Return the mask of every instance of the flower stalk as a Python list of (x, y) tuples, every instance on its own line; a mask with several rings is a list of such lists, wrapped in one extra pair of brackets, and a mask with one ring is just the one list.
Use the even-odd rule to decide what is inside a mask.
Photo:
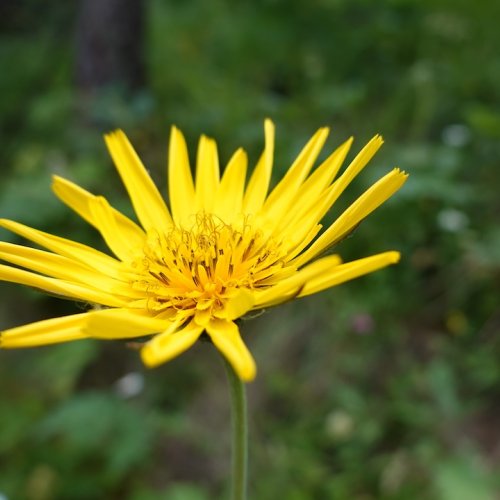
[(232, 438), (231, 448), (232, 460), (231, 489), (231, 500), (247, 500), (247, 480), (248, 458), (248, 426), (246, 392), (245, 384), (240, 378), (225, 357), (221, 355), (226, 372), (230, 395)]

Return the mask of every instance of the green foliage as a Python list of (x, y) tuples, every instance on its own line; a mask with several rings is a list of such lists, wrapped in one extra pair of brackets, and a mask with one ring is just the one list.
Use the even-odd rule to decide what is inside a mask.
[[(318, 125), (332, 126), (331, 148), (354, 133), (356, 150), (375, 133), (382, 132), (388, 143), (333, 209), (331, 219), (394, 164), (411, 173), (408, 185), (336, 248), (346, 261), (390, 248), (401, 250), (403, 258), (398, 266), (241, 323), (259, 367), (258, 380), (250, 386), (251, 458), (250, 489), (253, 498), (388, 500), (492, 500), (498, 496), (500, 379), (498, 179), (500, 160), (500, 64), (497, 56), (499, 2), (389, 0), (381, 3), (364, 0), (261, 0), (253, 2), (148, 1), (144, 58), (148, 76), (144, 88), (132, 93), (119, 86), (85, 96), (74, 87), (73, 25), (77, 12), (71, 3), (31, 1), (7, 8), (0, 18), (0, 114), (1, 152), (0, 215), (105, 249), (97, 234), (55, 199), (49, 189), (51, 173), (75, 180), (88, 190), (108, 197), (129, 215), (132, 211), (101, 141), (102, 132), (123, 126), (159, 185), (165, 184), (165, 149), (170, 123), (185, 131), (193, 159), (198, 135), (204, 132), (217, 138), (223, 164), (238, 146), (244, 146), (255, 163), (263, 143), (262, 122), (267, 115), (277, 123), (276, 176), (281, 175)], [(223, 497), (227, 492), (229, 425), (226, 389), (221, 366), (209, 345), (201, 344), (181, 358), (151, 372), (144, 372), (136, 355), (121, 344), (91, 341), (16, 352), (0, 351), (0, 498), (36, 500), (68, 499), (197, 500)], [(3, 283), (0, 287), (0, 328), (78, 311), (81, 307)], [(2, 230), (0, 240), (19, 240)], [(142, 379), (145, 388), (124, 385)]]

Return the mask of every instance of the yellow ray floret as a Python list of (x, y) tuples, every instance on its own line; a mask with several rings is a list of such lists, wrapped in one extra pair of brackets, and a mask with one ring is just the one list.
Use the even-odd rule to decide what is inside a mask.
[(92, 194), (68, 180), (54, 175), (52, 190), (71, 209), (99, 231), (114, 257), (77, 242), (43, 232), (10, 220), (0, 219), (1, 226), (44, 248), (40, 249), (0, 241), (0, 280), (17, 283), (96, 306), (87, 312), (38, 322), (5, 330), (0, 335), (0, 348), (29, 347), (88, 338), (111, 339), (147, 338), (141, 345), (141, 356), (146, 366), (157, 366), (179, 355), (205, 335), (229, 362), (243, 381), (250, 381), (256, 376), (256, 363), (242, 339), (236, 320), (249, 312), (324, 290), (398, 262), (399, 252), (390, 251), (344, 263), (338, 255), (319, 256), (330, 249), (403, 185), (408, 175), (394, 168), (358, 198), (325, 230), (320, 221), (382, 145), (381, 136), (375, 136), (358, 154), (341, 175), (337, 176), (352, 144), (352, 138), (342, 144), (315, 169), (314, 164), (327, 138), (328, 128), (319, 129), (305, 146), (281, 181), (270, 191), (274, 152), (274, 124), (266, 119), (264, 150), (247, 184), (247, 155), (241, 148), (235, 152), (222, 173), (215, 141), (205, 136), (200, 139), (193, 178), (185, 138), (175, 126), (171, 131), (168, 159), (169, 208), (124, 133), (117, 130), (104, 138), (131, 200), (140, 225), (115, 210), (103, 196)]

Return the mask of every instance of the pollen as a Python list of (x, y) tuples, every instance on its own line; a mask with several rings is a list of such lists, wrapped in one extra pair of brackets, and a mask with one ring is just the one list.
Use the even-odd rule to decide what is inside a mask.
[(244, 289), (251, 291), (268, 288), (274, 283), (273, 278), (278, 275), (283, 279), (283, 271), (291, 275), (295, 270), (293, 266), (286, 266), (284, 245), (267, 235), (261, 229), (255, 229), (249, 216), (241, 217), (240, 221), (229, 225), (211, 213), (200, 212), (194, 216), (191, 226), (174, 226), (167, 234), (149, 233), (144, 249), (144, 255), (131, 263), (136, 275), (132, 282), (132, 288), (144, 292), (148, 308), (157, 313), (175, 311), (186, 316), (205, 314), (209, 316), (216, 316), (224, 309), (225, 305), (239, 290)]

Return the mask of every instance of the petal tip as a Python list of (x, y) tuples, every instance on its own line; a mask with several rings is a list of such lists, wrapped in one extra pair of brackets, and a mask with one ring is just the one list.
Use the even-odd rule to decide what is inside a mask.
[(248, 383), (254, 381), (256, 377), (257, 372), (256, 367), (254, 364), (252, 367), (240, 373), (240, 377), (243, 382)]
[(401, 168), (396, 168), (396, 170), (401, 176), (405, 178), (405, 180), (409, 177), (409, 173), (406, 172), (406, 171), (399, 169)]
[(264, 126), (267, 127), (274, 127), (274, 123), (272, 119), (268, 117), (266, 117), (264, 121)]
[(60, 176), (56, 174), (52, 174), (51, 177), (52, 182), (52, 186), (57, 183), (64, 182), (65, 179)]
[(390, 264), (397, 264), (400, 260), (401, 256), (400, 252), (396, 251), (390, 251), (392, 252), (388, 252), (388, 259)]
[(265, 134), (270, 136), (274, 136), (275, 129), (275, 125), (273, 121), (269, 119), (266, 119), (264, 122), (264, 126)]
[(250, 357), (244, 361), (246, 362), (239, 364), (237, 366), (227, 358), (226, 359), (229, 364), (230, 364), (237, 375), (240, 379), (242, 381), (246, 383), (252, 382), (256, 377), (257, 373), (257, 368), (254, 359)]
[(151, 348), (147, 344), (141, 349), (140, 353), (143, 364), (148, 368), (154, 368), (161, 364), (157, 357), (155, 357), (153, 353)]
[(111, 130), (105, 133), (104, 136), (105, 139), (111, 139), (115, 137), (120, 131), (121, 133), (121, 129), (113, 129), (115, 130)]

